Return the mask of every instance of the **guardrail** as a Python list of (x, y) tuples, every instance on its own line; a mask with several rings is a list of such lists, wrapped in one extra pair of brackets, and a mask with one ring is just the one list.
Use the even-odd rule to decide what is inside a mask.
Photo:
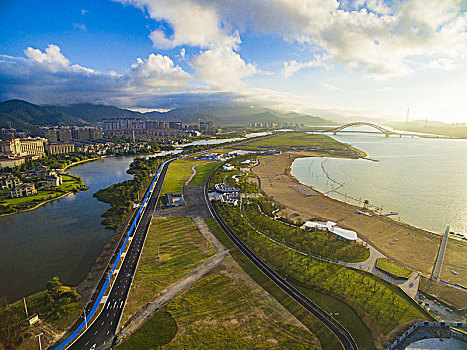
[[(120, 261), (122, 254), (125, 250), (129, 239), (132, 235), (137, 227), (142, 216), (146, 208), (148, 199), (152, 193), (164, 165), (175, 158), (171, 158), (161, 163), (146, 194), (141, 203), (142, 203), (130, 227), (112, 267), (104, 283), (98, 296), (95, 301), (91, 310), (87, 315), (86, 319), (89, 320), (95, 316), (104, 295), (109, 285), (114, 272)], [(85, 327), (89, 327), (85, 319), (75, 330), (71, 335), (55, 348), (55, 350), (62, 350), (69, 346), (81, 332)]]

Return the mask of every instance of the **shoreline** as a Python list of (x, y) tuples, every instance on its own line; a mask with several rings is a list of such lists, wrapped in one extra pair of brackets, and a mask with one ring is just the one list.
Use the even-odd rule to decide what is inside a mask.
[[(20, 210), (20, 211), (3, 214), (0, 214), (0, 217), (24, 213), (34, 210), (48, 203), (65, 197), (71, 194), (78, 193), (87, 190), (86, 188), (85, 190), (81, 190), (77, 192), (70, 191), (59, 196), (51, 199), (46, 200), (37, 204), (36, 206), (26, 209)], [(60, 169), (64, 171), (73, 166), (87, 162), (96, 160), (104, 158), (106, 158), (106, 156), (100, 156), (102, 157), (95, 158), (91, 158), (76, 162), (66, 166), (66, 167), (62, 169)], [(83, 180), (80, 177), (81, 181)]]
[[(312, 188), (311, 189), (317, 196), (305, 197), (288, 186), (293, 185), (299, 185), (309, 187), (291, 175), (291, 165), (295, 159), (299, 158), (324, 156), (334, 158), (332, 155), (315, 152), (287, 152), (280, 155), (261, 157), (259, 164), (252, 168), (253, 173), (258, 176), (262, 184), (260, 189), (275, 201), (300, 214), (303, 220), (307, 220), (311, 216), (326, 218), (332, 221), (341, 222), (345, 226), (358, 232), (359, 237), (374, 246), (397, 263), (414, 271), (420, 271), (426, 276), (430, 276), (439, 245), (439, 233), (432, 232), (389, 217), (356, 215), (354, 211), (362, 208), (328, 196)], [(442, 279), (462, 286), (466, 286), (467, 274), (464, 270), (462, 261), (467, 259), (461, 255), (467, 245), (464, 241), (450, 239), (444, 262)], [(448, 274), (451, 269), (459, 272), (459, 275), (453, 276)], [(419, 246), (419, 253), (410, 248)], [(392, 244), (397, 237), (397, 242)]]
[[(304, 155), (299, 157), (294, 158), (288, 165), (288, 173), (290, 177), (298, 182), (298, 184), (305, 186), (309, 188), (313, 191), (321, 195), (340, 202), (340, 203), (348, 205), (356, 208), (357, 209), (361, 209), (361, 206), (354, 204), (348, 203), (341, 199), (329, 195), (326, 193), (331, 193), (333, 192), (338, 194), (344, 196), (343, 194), (334, 190), (326, 192), (321, 191), (312, 186), (306, 184), (302, 182), (296, 177), (292, 175), (291, 171), (292, 165), (296, 159), (301, 158), (310, 158), (319, 157), (332, 158), (336, 158), (353, 159), (351, 158), (339, 157), (335, 157), (330, 155), (326, 156), (306, 156)], [(444, 236), (444, 233), (433, 231), (423, 227), (418, 226), (397, 218), (389, 216), (384, 216), (384, 218), (392, 221), (396, 224), (402, 225), (417, 230), (440, 237)], [(449, 235), (449, 239), (454, 239), (461, 242), (467, 243), (466, 241), (459, 237), (453, 235)], [(371, 205), (369, 205), (376, 209), (369, 209), (369, 211), (374, 212), (376, 216), (381, 216), (377, 211), (378, 207)], [(360, 159), (368, 159), (366, 153), (357, 149), (358, 148), (351, 147), (362, 154), (366, 155)], [(355, 201), (359, 201), (351, 196), (352, 195), (346, 195)], [(331, 179), (332, 181), (337, 182), (335, 179)], [(465, 237), (467, 238), (467, 234)]]

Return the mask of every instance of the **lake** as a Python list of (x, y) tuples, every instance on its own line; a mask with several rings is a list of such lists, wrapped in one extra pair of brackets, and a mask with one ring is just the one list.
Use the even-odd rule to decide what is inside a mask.
[(8, 302), (44, 289), (49, 278), (58, 275), (64, 284), (74, 286), (83, 281), (95, 259), (114, 232), (103, 228), (101, 215), (111, 206), (92, 197), (94, 193), (111, 185), (131, 178), (126, 172), (134, 157), (131, 157), (112, 157), (85, 163), (69, 169), (70, 173), (80, 176), (86, 185), (90, 187), (87, 191), (71, 194), (59, 200), (48, 203), (34, 210), (18, 214), (0, 217), (0, 296), (7, 296)]
[(379, 134), (340, 134), (333, 137), (339, 141), (352, 145), (364, 151), (372, 161), (363, 159), (301, 158), (294, 161), (291, 168), (291, 174), (304, 184), (311, 186), (333, 198), (357, 204), (355, 200), (348, 198), (367, 200), (376, 207), (382, 207), (382, 213), (397, 212), (395, 217), (412, 225), (443, 234), (447, 223), (451, 225), (451, 231), (467, 234), (467, 140), (400, 137), (391, 136), (387, 138)]

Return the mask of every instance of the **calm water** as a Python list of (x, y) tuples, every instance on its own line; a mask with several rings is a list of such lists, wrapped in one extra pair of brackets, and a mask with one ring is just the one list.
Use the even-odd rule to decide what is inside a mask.
[[(349, 200), (350, 196), (356, 199), (369, 200), (370, 204), (381, 207), (384, 214), (393, 211), (400, 213), (395, 217), (413, 225), (437, 232), (444, 232), (445, 224), (450, 224), (453, 231), (467, 234), (467, 140), (429, 139), (402, 137), (392, 137), (386, 138), (378, 134), (372, 135), (350, 134), (333, 136), (338, 140), (359, 148), (367, 153), (368, 157), (378, 161), (324, 158), (302, 158), (294, 161), (291, 172), (300, 182), (314, 187), (321, 192), (329, 192), (328, 196), (356, 204), (355, 200)], [(329, 180), (323, 171), (321, 166), (335, 182)]]
[[(6, 295), (9, 302), (44, 289), (47, 281), (52, 277), (58, 275), (64, 284), (74, 286), (84, 280), (91, 266), (114, 231), (104, 229), (101, 216), (110, 206), (98, 201), (92, 194), (111, 185), (132, 178), (126, 172), (134, 157), (112, 157), (79, 165), (70, 169), (70, 173), (80, 176), (90, 189), (75, 195), (71, 194), (59, 200), (47, 204), (32, 211), (4, 217), (0, 217), (0, 297)], [(196, 141), (190, 144), (214, 144), (244, 139), (245, 138)], [(180, 153), (180, 150), (157, 153), (161, 156), (173, 153)], [(267, 133), (246, 134), (246, 138), (263, 135)]]
[(87, 163), (74, 167), (69, 170), (72, 174), (79, 175), (90, 189), (86, 191), (69, 195), (59, 200), (47, 204), (35, 210), (10, 216), (0, 217), (0, 296), (6, 295), (8, 300), (11, 301), (44, 289), (47, 281), (55, 275), (59, 276), (62, 282), (67, 285), (77, 285), (84, 279), (94, 261), (100, 253), (103, 247), (112, 235), (114, 231), (106, 230), (101, 223), (103, 219), (101, 215), (109, 208), (108, 204), (100, 202), (92, 196), (95, 192), (112, 184), (131, 178), (126, 172), (133, 157), (113, 157)]

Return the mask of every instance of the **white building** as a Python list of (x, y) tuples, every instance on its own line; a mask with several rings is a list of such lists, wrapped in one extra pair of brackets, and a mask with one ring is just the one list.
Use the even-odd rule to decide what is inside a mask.
[(343, 238), (349, 241), (355, 242), (357, 239), (357, 233), (354, 231), (349, 230), (338, 227), (336, 223), (328, 220), (326, 224), (318, 222), (310, 221), (308, 221), (304, 224), (305, 228), (311, 229), (315, 228), (316, 229), (326, 230), (331, 233), (337, 236), (338, 239)]

